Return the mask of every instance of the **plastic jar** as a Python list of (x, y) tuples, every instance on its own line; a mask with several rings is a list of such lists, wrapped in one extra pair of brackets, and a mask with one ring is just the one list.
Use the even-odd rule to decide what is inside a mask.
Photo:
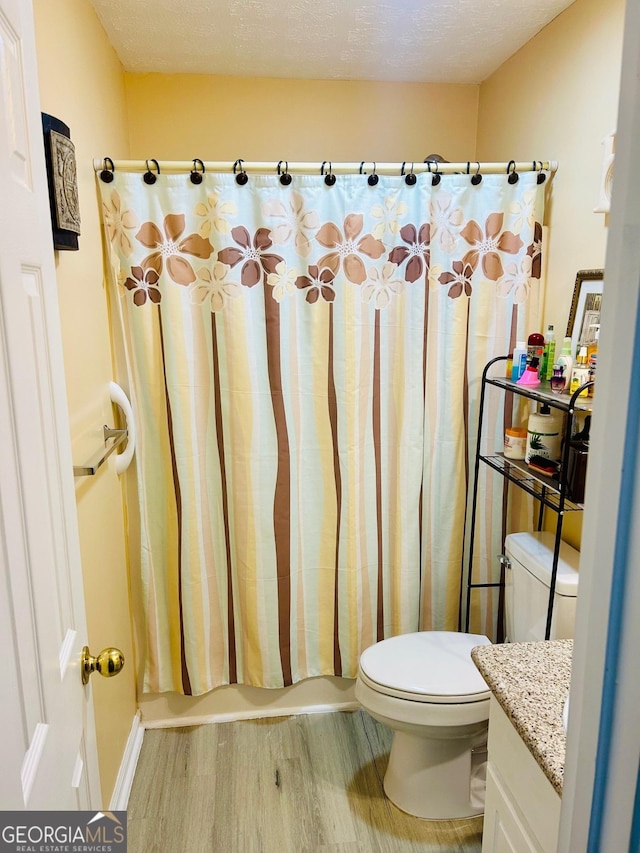
[(512, 459), (524, 459), (526, 450), (527, 432), (526, 428), (514, 427), (508, 427), (505, 429), (504, 446), (504, 457)]

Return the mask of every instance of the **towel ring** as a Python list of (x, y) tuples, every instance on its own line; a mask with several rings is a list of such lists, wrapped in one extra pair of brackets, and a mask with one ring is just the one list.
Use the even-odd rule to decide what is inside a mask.
[[(143, 176), (143, 179), (146, 184), (151, 185), (155, 184), (158, 175), (160, 175), (160, 168), (157, 160), (152, 159), (150, 160), (145, 160), (146, 164), (147, 170)], [(154, 174), (151, 170), (149, 164), (150, 162), (154, 164), (158, 174)]]
[(111, 381), (109, 385), (110, 397), (111, 401), (120, 407), (125, 418), (127, 438), (127, 443), (123, 452), (117, 456), (115, 462), (116, 472), (120, 474), (124, 473), (131, 463), (135, 451), (136, 443), (136, 434), (135, 421), (131, 404), (124, 391), (117, 383)]
[(106, 183), (113, 182), (115, 169), (113, 161), (110, 157), (105, 157), (103, 163), (104, 161), (104, 167), (99, 176), (102, 181)]

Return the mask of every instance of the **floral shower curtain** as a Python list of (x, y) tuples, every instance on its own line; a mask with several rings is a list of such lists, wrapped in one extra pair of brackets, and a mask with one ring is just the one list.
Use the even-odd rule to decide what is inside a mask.
[[(446, 175), (436, 187), (425, 174), (409, 187), (402, 177), (380, 176), (376, 187), (360, 175), (339, 176), (331, 187), (319, 176), (294, 176), (290, 186), (281, 186), (276, 176), (253, 176), (241, 187), (230, 174), (206, 174), (198, 186), (186, 174), (161, 174), (151, 187), (138, 174), (116, 171), (112, 183), (99, 182), (111, 280), (111, 299), (122, 340), (139, 437), (135, 459), (139, 496), (140, 576), (135, 579), (144, 610), (144, 691), (201, 694), (227, 682), (278, 688), (311, 676), (334, 674), (354, 678), (361, 650), (381, 638), (417, 629), (456, 629), (467, 500), (480, 375), (485, 362), (539, 324), (543, 190), (535, 173), (522, 174), (515, 184), (505, 175), (487, 175), (475, 186), (466, 175)], [(493, 556), (500, 550), (502, 487), (487, 477), (480, 486), (476, 581), (494, 579)], [(474, 610), (474, 628), (493, 633), (496, 600), (488, 593)], [(489, 406), (487, 435), (499, 448), (504, 431), (500, 406)]]

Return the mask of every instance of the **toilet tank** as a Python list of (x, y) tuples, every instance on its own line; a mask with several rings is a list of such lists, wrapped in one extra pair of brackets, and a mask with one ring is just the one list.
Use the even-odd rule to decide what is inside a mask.
[[(508, 559), (505, 574), (505, 624), (507, 641), (514, 642), (544, 640), (547, 616), (555, 539), (555, 533), (545, 532), (509, 534), (505, 540), (505, 553)], [(561, 541), (556, 581), (550, 639), (564, 639), (573, 637), (578, 586), (579, 552), (566, 543)]]

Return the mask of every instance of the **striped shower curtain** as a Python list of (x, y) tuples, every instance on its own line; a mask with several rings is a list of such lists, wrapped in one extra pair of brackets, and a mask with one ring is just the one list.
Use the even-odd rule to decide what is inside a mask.
[[(136, 455), (139, 537), (139, 576), (132, 578), (143, 609), (144, 691), (201, 694), (228, 682), (278, 688), (318, 674), (354, 677), (361, 650), (383, 637), (424, 628), (456, 629), (469, 477), (480, 374), (486, 361), (539, 325), (543, 189), (529, 172), (512, 185), (505, 175), (486, 175), (478, 186), (465, 175), (446, 175), (436, 187), (427, 174), (408, 187), (402, 177), (381, 176), (373, 188), (362, 175), (339, 176), (331, 187), (319, 175), (294, 176), (290, 186), (281, 186), (276, 176), (253, 176), (241, 187), (231, 174), (206, 173), (198, 186), (185, 174), (161, 174), (151, 187), (138, 174), (116, 171), (112, 183), (99, 181), (116, 336), (126, 353), (126, 378), (136, 414), (139, 439)], [(475, 581), (494, 579), (493, 557), (500, 550), (502, 487), (486, 478), (481, 485)], [(487, 593), (474, 610), (475, 629), (493, 632), (496, 599)], [(498, 403), (489, 408), (488, 440), (500, 446), (504, 429)]]

